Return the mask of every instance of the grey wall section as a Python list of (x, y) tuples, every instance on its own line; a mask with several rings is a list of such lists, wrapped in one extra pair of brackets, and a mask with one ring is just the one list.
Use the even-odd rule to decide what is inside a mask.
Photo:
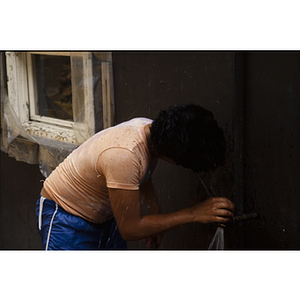
[(252, 222), (250, 226), (245, 229), (244, 236), (244, 247), (250, 249), (300, 249), (300, 163), (299, 159), (300, 151), (300, 52), (253, 52), (246, 55), (245, 93), (246, 97), (245, 114), (245, 153), (244, 157), (246, 182), (245, 187), (245, 208), (256, 210), (261, 214), (261, 222)]
[[(42, 183), (40, 182), (43, 178), (38, 165), (32, 165), (22, 162), (18, 162), (13, 158), (7, 157), (9, 156), (0, 150), (0, 249), (5, 250), (17, 250), (42, 249), (42, 244), (37, 229), (35, 213), (35, 205), (39, 195)], [(2, 65), (3, 52), (1, 52), (0, 69), (2, 73), (1, 63)], [(0, 102), (0, 109), (1, 107), (1, 100)]]
[[(114, 78), (116, 109), (116, 122), (119, 123), (134, 117), (143, 116), (155, 118), (160, 109), (166, 109), (171, 105), (192, 103), (199, 104), (213, 112), (220, 125), (225, 131), (229, 150), (227, 164), (216, 172), (203, 176), (203, 181), (212, 195), (212, 189), (218, 195), (232, 198), (233, 184), (232, 148), (233, 128), (232, 124), (233, 116), (233, 89), (234, 79), (233, 64), (234, 54), (229, 52), (183, 52), (115, 52), (113, 56)], [(208, 196), (198, 177), (191, 171), (160, 161), (153, 175), (155, 185), (163, 212), (169, 212), (192, 205)], [(216, 227), (211, 225), (188, 224), (175, 229), (165, 234), (161, 245), (161, 249), (207, 249)], [(143, 248), (143, 242), (131, 242), (129, 247), (138, 248)]]

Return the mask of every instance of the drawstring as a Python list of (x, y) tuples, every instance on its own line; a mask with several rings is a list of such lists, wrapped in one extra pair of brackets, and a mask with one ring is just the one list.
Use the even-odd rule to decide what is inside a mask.
[(39, 220), (38, 225), (39, 230), (41, 230), (42, 224), (42, 216), (43, 204), (45, 199), (42, 195), (40, 198), (39, 216)]
[(56, 202), (56, 208), (51, 220), (48, 233), (47, 241), (45, 249), (47, 252), (48, 248), (50, 239), (50, 236), (51, 232), (54, 219), (55, 216), (58, 210), (58, 206)]

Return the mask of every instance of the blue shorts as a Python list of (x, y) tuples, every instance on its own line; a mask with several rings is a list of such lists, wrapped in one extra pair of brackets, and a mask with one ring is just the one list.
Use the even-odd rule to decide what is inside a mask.
[[(101, 224), (92, 223), (80, 217), (71, 214), (67, 212), (53, 201), (40, 196), (40, 197), (36, 205), (36, 212), (39, 232), (42, 240), (44, 250), (96, 250), (127, 249), (127, 243), (122, 238), (119, 232), (116, 222), (114, 218)], [(41, 201), (42, 203), (40, 208)]]

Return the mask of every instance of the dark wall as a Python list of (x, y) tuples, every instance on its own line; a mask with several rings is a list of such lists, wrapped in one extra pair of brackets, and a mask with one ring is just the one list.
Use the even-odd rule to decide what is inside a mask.
[[(153, 52), (115, 52), (113, 56), (114, 78), (116, 109), (116, 122), (119, 123), (134, 117), (141, 116), (152, 118), (156, 117), (160, 109), (165, 109), (172, 105), (194, 103), (199, 104), (213, 112), (221, 127), (225, 130), (229, 149), (227, 164), (217, 172), (203, 176), (203, 180), (210, 193), (232, 198), (233, 182), (232, 150), (233, 110), (233, 91), (234, 77), (233, 64), (234, 54), (229, 52)], [(208, 196), (206, 191), (199, 179), (193, 172), (161, 161), (154, 173), (153, 178), (163, 212), (169, 212), (192, 205)], [(216, 227), (208, 225), (190, 224), (175, 229), (165, 234), (161, 245), (161, 249), (207, 249)], [(130, 243), (131, 247), (144, 247), (141, 242)]]
[(253, 249), (300, 249), (300, 160), (300, 72), (300, 52), (254, 52), (247, 54), (245, 62), (245, 117), (245, 176), (246, 180), (245, 189), (245, 209), (258, 211), (261, 215), (261, 222), (252, 222), (244, 231), (245, 248)]
[(14, 158), (10, 158), (4, 152), (0, 151), (1, 155), (1, 160), (0, 164), (1, 172), (1, 177), (0, 214), (0, 249), (11, 250), (43, 249), (38, 232), (36, 222), (35, 209), (35, 205), (38, 198), (44, 177), (40, 173), (38, 165), (32, 165), (22, 162), (17, 162)]

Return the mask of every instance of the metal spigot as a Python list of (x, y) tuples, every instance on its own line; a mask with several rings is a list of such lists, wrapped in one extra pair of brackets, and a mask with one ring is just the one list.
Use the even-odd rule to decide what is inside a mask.
[(237, 222), (246, 220), (251, 219), (257, 219), (259, 216), (259, 214), (255, 212), (253, 213), (244, 214), (237, 216), (236, 216), (232, 218), (232, 222)]

